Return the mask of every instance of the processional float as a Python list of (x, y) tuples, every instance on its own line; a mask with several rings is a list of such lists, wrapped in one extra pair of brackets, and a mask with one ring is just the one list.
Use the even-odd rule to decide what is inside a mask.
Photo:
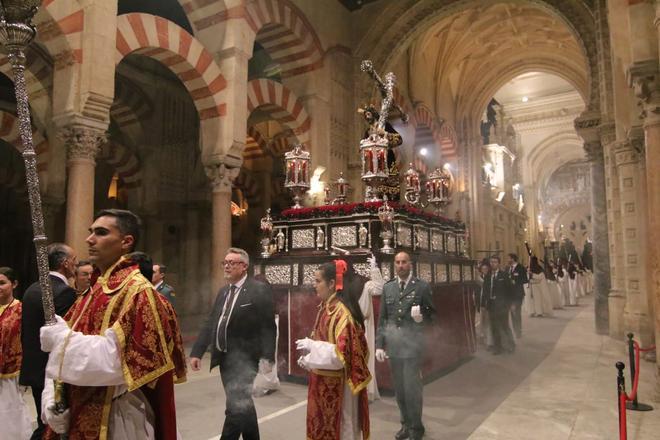
[[(360, 111), (368, 126), (359, 146), (362, 182), (366, 185), (363, 202), (347, 203), (349, 187), (347, 179), (340, 172), (338, 180), (325, 188), (324, 206), (303, 206), (304, 194), (310, 187), (311, 150), (297, 144), (285, 156), (285, 186), (293, 193), (294, 206), (279, 213), (269, 211), (261, 221), (262, 251), (254, 266), (254, 271), (271, 284), (275, 301), (276, 312), (279, 316), (278, 368), (281, 378), (303, 378), (307, 375), (297, 364), (295, 340), (307, 336), (313, 325), (319, 300), (311, 292), (315, 270), (322, 264), (340, 257), (350, 263), (356, 273), (366, 279), (371, 276), (368, 257), (375, 254), (381, 274), (386, 280), (395, 275), (394, 252), (405, 251), (413, 256), (415, 274), (431, 284), (436, 307), (443, 315), (427, 331), (428, 341), (434, 341), (434, 350), (428, 350), (424, 374), (429, 375), (457, 364), (475, 351), (473, 317), (474, 263), (468, 256), (467, 233), (464, 223), (443, 217), (439, 213), (451, 201), (452, 185), (451, 174), (447, 168), (438, 168), (424, 178), (413, 166), (402, 177), (390, 162), (394, 156), (393, 150), (402, 145), (402, 138), (388, 121), (392, 108), (405, 122), (408, 116), (394, 100), (395, 75), (389, 72), (382, 80), (369, 60), (360, 66), (374, 81), (382, 99), (380, 106), (366, 105)], [(377, 365), (379, 386), (390, 388), (388, 365)], [(374, 311), (378, 314), (379, 297), (374, 297)], [(429, 205), (437, 208), (432, 212), (424, 209)], [(398, 200), (404, 188), (403, 202)]]

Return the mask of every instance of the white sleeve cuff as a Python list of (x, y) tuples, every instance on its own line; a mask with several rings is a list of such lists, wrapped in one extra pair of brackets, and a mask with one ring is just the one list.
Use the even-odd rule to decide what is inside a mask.
[(125, 383), (122, 367), (119, 343), (115, 332), (111, 329), (107, 329), (104, 335), (84, 335), (79, 332), (72, 332), (65, 350), (64, 359), (60, 374), (60, 365), (64, 342), (60, 344), (50, 353), (46, 371), (46, 377), (52, 379), (58, 379), (66, 383), (79, 386), (110, 386), (121, 385)]
[(313, 341), (313, 342), (310, 348), (310, 352), (304, 357), (305, 364), (312, 369), (340, 370), (344, 367), (337, 354), (336, 345), (323, 341)]

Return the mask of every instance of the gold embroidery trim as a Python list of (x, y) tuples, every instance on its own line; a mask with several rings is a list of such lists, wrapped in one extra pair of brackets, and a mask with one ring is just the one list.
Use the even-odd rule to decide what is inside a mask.
[(109, 431), (109, 418), (115, 386), (108, 386), (106, 392), (102, 414), (101, 421), (99, 436), (99, 440), (107, 440)]

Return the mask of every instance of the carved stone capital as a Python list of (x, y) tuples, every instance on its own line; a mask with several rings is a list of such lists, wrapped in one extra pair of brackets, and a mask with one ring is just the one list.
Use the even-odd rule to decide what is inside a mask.
[(658, 59), (634, 62), (628, 69), (626, 73), (627, 79), (629, 86), (633, 88), (635, 95), (639, 100), (638, 105), (641, 109), (640, 117), (644, 119), (652, 118), (657, 121), (660, 117), (660, 73), (658, 67)]
[(66, 145), (67, 151), (67, 161), (82, 160), (86, 160), (94, 162), (100, 148), (107, 140), (107, 132), (96, 129), (87, 127), (72, 126), (68, 126), (63, 128), (59, 131), (58, 135)]
[(240, 168), (227, 168), (224, 163), (219, 163), (221, 164), (208, 165), (204, 167), (206, 175), (211, 181), (213, 192), (231, 192), (232, 188), (232, 183), (238, 175), (240, 171)]

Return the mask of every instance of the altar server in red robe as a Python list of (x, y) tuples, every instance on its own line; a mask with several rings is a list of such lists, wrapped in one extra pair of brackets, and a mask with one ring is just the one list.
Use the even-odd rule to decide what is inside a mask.
[(298, 360), (298, 364), (310, 371), (307, 412), (307, 440), (356, 440), (369, 438), (369, 422), (367, 386), (371, 378), (368, 367), (368, 351), (364, 328), (364, 320), (357, 299), (360, 292), (351, 292), (343, 276), (347, 269), (347, 263), (341, 259), (322, 265), (315, 273), (315, 288), (318, 296), (322, 300), (311, 337), (297, 341), (297, 348), (305, 354)]
[[(173, 325), (174, 318), (149, 281), (140, 272), (138, 264), (126, 255), (133, 251), (139, 236), (139, 218), (131, 212), (122, 210), (105, 210), (98, 213), (87, 237), (90, 259), (96, 267), (91, 289), (74, 304), (63, 320), (59, 316), (57, 325), (41, 327), (41, 349), (50, 352), (41, 415), (50, 428), (46, 434), (45, 439), (55, 439), (59, 433), (67, 433), (69, 440), (115, 439), (130, 440), (163, 439), (172, 440), (177, 439), (173, 384), (185, 380), (185, 360), (180, 335)], [(64, 393), (69, 407), (62, 415), (54, 410), (53, 379), (61, 380), (65, 387)]]
[(19, 388), (18, 380), (22, 359), (21, 334), (21, 320), (22, 304), (14, 296), (14, 290), (18, 284), (13, 270), (7, 267), (0, 267), (0, 440), (24, 440), (29, 439), (32, 432), (32, 426), (27, 409)]

